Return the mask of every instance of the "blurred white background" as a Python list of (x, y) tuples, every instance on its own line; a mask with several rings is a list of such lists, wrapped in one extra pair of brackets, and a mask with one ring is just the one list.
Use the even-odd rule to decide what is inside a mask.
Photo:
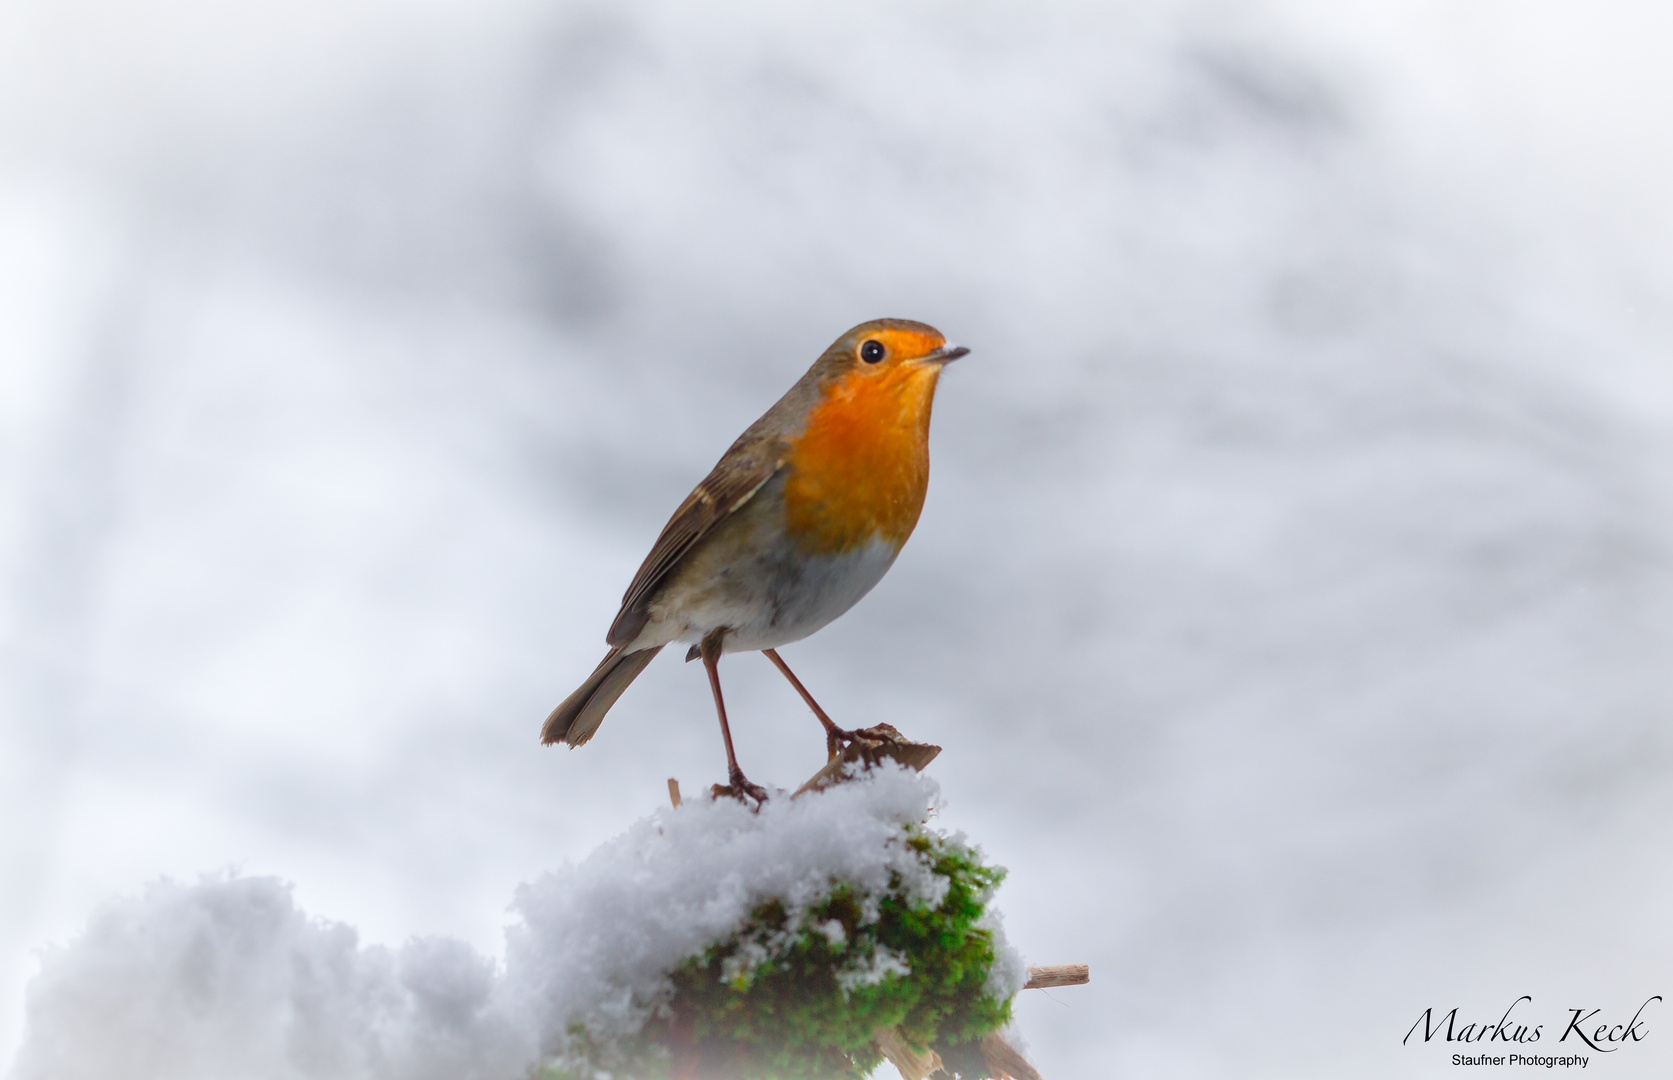
[[(1398, 1045), (1425, 1006), (1488, 1015), (1531, 993), (1541, 1019), (1673, 993), (1673, 786), (1669, 434), (1673, 434), (1673, 15), (1654, 3), (1366, 2), (770, 5), (608, 4), (10, 0), (0, 16), (0, 1062), (16, 1052), (35, 949), (72, 938), (98, 904), (156, 879), (232, 869), (294, 881), (299, 904), (378, 943), (441, 933), (496, 952), (514, 885), (585, 852), (661, 802), (668, 775), (694, 788), (722, 778), (724, 762), (700, 666), (659, 659), (580, 752), (538, 748), (539, 721), (595, 664), (621, 591), (669, 511), (734, 438), (848, 325), (883, 314), (926, 320), (975, 350), (941, 384), (931, 494), (916, 538), (870, 599), (786, 657), (840, 723), (888, 721), (938, 744), (947, 815), (1012, 871), (998, 902), (1030, 962), (1091, 962), (1091, 987), (1024, 995), (1020, 1023), (1046, 1076), (1440, 1076), (1452, 1048)], [(764, 659), (724, 665), (742, 763), (755, 780), (794, 785), (821, 764), (818, 726)], [(1673, 1014), (1664, 1006), (1646, 1043), (1592, 1063), (1607, 1076), (1663, 1075), (1673, 1063)]]

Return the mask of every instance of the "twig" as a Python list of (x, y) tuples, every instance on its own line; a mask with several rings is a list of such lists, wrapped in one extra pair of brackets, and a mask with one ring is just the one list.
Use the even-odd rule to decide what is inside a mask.
[(874, 1041), (877, 1047), (899, 1072), (903, 1080), (925, 1080), (942, 1068), (942, 1063), (936, 1051), (926, 1048), (923, 1052), (914, 1051), (895, 1028), (881, 1028), (874, 1034)]
[(855, 762), (864, 762), (866, 768), (874, 767), (884, 759), (891, 759), (920, 772), (942, 751), (939, 746), (909, 742), (891, 725), (880, 724), (873, 727), (856, 731), (841, 753), (832, 759), (793, 794), (792, 798), (823, 789), (845, 779), (847, 767)]
[(1089, 966), (1084, 964), (1066, 964), (1062, 965), (1032, 966), (1027, 968), (1028, 980), (1025, 984), (1024, 989), (1037, 989), (1086, 984), (1090, 983)]
[(989, 1072), (997, 1078), (1008, 1080), (1044, 1080), (1041, 1076), (1029, 1063), (996, 1032), (989, 1032), (980, 1039), (978, 1047)]
[(682, 805), (682, 798), (678, 781), (674, 778), (669, 778), (667, 783), (670, 799), (673, 807), (677, 808)]

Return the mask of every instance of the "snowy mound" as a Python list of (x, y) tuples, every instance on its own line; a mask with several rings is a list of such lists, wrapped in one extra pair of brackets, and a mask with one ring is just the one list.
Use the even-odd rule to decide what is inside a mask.
[(13, 1075), (16, 1080), (274, 1078), (508, 1078), (523, 1075), (535, 1052), (532, 1035), (507, 1020), (494, 962), (459, 941), (416, 939), (397, 949), (360, 946), (353, 928), (311, 918), (296, 908), (287, 885), (270, 878), (221, 878), (186, 886), (166, 882), (153, 885), (137, 898), (107, 904), (75, 943), (46, 955), (42, 972), (29, 987), (25, 1039)]
[[(102, 909), (76, 942), (48, 954), (29, 994), (26, 1037), (14, 1075), (17, 1080), (267, 1077), (516, 1078), (559, 1047), (569, 1026), (580, 1021), (594, 1034), (637, 1031), (676, 965), (736, 930), (761, 902), (777, 897), (793, 915), (843, 881), (860, 896), (879, 896), (892, 885), (931, 903), (944, 885), (903, 842), (904, 827), (934, 814), (938, 793), (933, 781), (900, 769), (879, 769), (863, 780), (800, 799), (775, 798), (757, 814), (730, 800), (692, 802), (654, 814), (586, 858), (518, 889), (504, 967), (457, 941), (419, 938), (396, 949), (360, 946), (354, 929), (308, 917), (294, 906), (288, 887), (273, 879), (217, 878), (190, 887), (166, 882)], [(998, 958), (988, 978), (995, 994), (1007, 997), (1022, 985), (1025, 969), (993, 923)]]

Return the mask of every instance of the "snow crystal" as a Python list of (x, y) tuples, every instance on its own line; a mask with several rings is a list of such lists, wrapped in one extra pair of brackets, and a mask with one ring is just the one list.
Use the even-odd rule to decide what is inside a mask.
[(988, 907), (976, 924), (977, 928), (990, 931), (997, 946), (994, 961), (990, 968), (984, 989), (989, 996), (1002, 1000), (1010, 998), (1023, 988), (1028, 978), (1027, 968), (1020, 953), (1008, 945), (1003, 928), (1002, 917), (996, 908)]
[[(288, 886), (271, 878), (212, 877), (193, 885), (164, 882), (99, 910), (80, 939), (44, 955), (42, 972), (30, 986), (25, 1040), (12, 1080), (273, 1078), (513, 1080), (558, 1047), (571, 1020), (582, 1019), (596, 1035), (636, 1031), (666, 986), (664, 971), (735, 930), (755, 906), (771, 896), (784, 900), (793, 923), (839, 879), (875, 900), (896, 881), (911, 898), (938, 904), (947, 886), (903, 842), (903, 826), (934, 814), (939, 791), (929, 779), (890, 767), (810, 797), (773, 799), (757, 814), (731, 800), (695, 801), (651, 815), (583, 860), (518, 889), (514, 906), (522, 921), (508, 932), (505, 967), (458, 941), (423, 937), (396, 949), (361, 945), (353, 928), (311, 918), (296, 907)], [(989, 985), (1016, 989), (1022, 964), (992, 919), (1000, 954)], [(905, 971), (905, 960), (880, 949), (866, 979)]]
[(867, 963), (852, 970), (840, 972), (837, 976), (838, 985), (846, 993), (862, 987), (877, 985), (890, 975), (907, 976), (911, 971), (910, 965), (901, 954), (884, 946), (878, 946)]

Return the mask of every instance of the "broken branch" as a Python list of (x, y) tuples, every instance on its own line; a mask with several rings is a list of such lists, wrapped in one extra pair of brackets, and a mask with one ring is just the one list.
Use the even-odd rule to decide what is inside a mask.
[(1032, 966), (1027, 968), (1028, 980), (1025, 984), (1024, 989), (1045, 988), (1089, 984), (1089, 965), (1081, 964), (1058, 965)]

